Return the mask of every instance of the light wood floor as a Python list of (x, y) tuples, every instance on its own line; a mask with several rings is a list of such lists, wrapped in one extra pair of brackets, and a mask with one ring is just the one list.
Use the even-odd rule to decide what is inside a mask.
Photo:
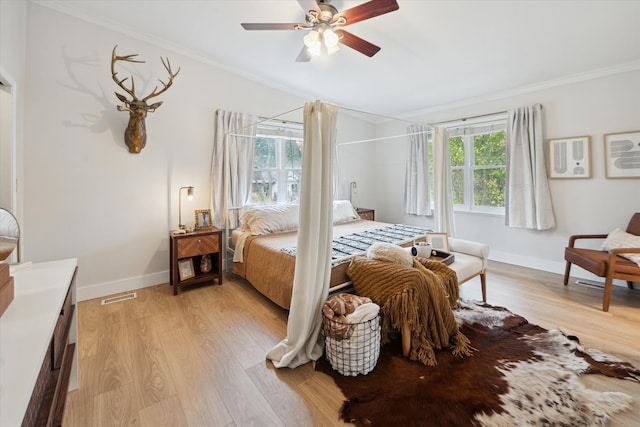
[[(314, 371), (310, 364), (296, 369), (275, 369), (265, 358), (265, 352), (285, 337), (287, 313), (264, 298), (245, 281), (229, 273), (223, 286), (197, 286), (183, 289), (174, 297), (168, 284), (137, 290), (138, 298), (103, 306), (96, 300), (81, 302), (78, 307), (79, 325), (79, 389), (69, 393), (64, 420), (65, 426), (267, 426), (324, 426), (343, 425), (337, 419), (343, 396), (328, 376)], [(488, 303), (506, 307), (545, 328), (560, 328), (579, 337), (583, 345), (611, 353), (640, 367), (640, 291), (614, 286), (610, 312), (601, 312), (602, 290), (574, 284), (564, 287), (561, 276), (497, 263), (490, 263), (488, 275)], [(594, 389), (622, 391), (634, 396), (633, 409), (617, 415), (611, 426), (640, 426), (640, 384), (591, 375), (583, 378), (584, 382)], [(461, 286), (462, 298), (481, 299), (479, 282), (477, 278)]]

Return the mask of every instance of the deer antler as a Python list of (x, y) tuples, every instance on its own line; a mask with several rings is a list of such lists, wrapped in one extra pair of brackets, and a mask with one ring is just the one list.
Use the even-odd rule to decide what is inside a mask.
[(162, 105), (161, 101), (148, 105), (146, 100), (164, 93), (173, 83), (173, 81), (180, 71), (173, 73), (169, 60), (161, 58), (162, 63), (169, 74), (169, 78), (167, 82), (159, 80), (163, 87), (160, 91), (157, 85), (152, 92), (143, 99), (138, 99), (135, 93), (135, 84), (133, 75), (132, 74), (130, 88), (125, 85), (128, 77), (120, 79), (115, 70), (115, 62), (122, 61), (138, 63), (143, 63), (146, 61), (134, 60), (137, 54), (118, 56), (116, 53), (117, 44), (113, 49), (112, 54), (111, 67), (112, 77), (115, 83), (128, 94), (133, 98), (129, 100), (125, 95), (115, 92), (115, 94), (118, 98), (125, 106), (117, 105), (118, 111), (128, 111), (130, 116), (125, 135), (125, 143), (131, 153), (139, 153), (145, 147), (147, 137), (146, 132), (145, 119), (148, 112), (153, 112)]
[[(133, 76), (131, 76), (131, 89), (128, 89), (124, 84), (128, 77), (122, 79), (118, 79), (117, 74), (115, 70), (115, 63), (118, 61), (124, 61), (138, 63), (145, 63), (145, 61), (135, 60), (134, 57), (138, 56), (138, 54), (134, 54), (121, 56), (116, 56), (116, 51), (117, 45), (113, 47), (112, 56), (111, 67), (112, 77), (115, 83), (132, 97), (132, 100), (138, 100), (135, 94), (135, 84)], [(123, 102), (128, 105), (130, 102), (122, 95), (116, 93), (116, 96)], [(122, 111), (120, 106), (118, 110)]]
[(154, 89), (151, 94), (142, 99), (146, 101), (151, 98), (159, 95), (165, 92), (173, 83), (174, 78), (180, 73), (180, 66), (176, 73), (172, 73), (170, 62), (168, 58), (164, 59), (161, 56), (161, 60), (163, 65), (169, 74), (169, 79), (167, 83), (165, 83), (159, 79), (157, 80), (165, 87), (158, 92), (156, 92), (157, 86)]

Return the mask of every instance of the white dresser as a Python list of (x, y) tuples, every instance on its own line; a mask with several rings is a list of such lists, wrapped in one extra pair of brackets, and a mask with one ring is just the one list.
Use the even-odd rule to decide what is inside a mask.
[(0, 318), (0, 427), (14, 427), (23, 425), (60, 425), (67, 391), (77, 388), (77, 353), (74, 348), (77, 338), (77, 327), (75, 277), (77, 269), (76, 258), (33, 264), (10, 274), (14, 277), (15, 295), (14, 299)]

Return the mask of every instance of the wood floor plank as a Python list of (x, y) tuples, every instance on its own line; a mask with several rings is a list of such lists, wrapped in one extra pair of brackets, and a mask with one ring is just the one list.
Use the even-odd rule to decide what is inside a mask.
[(160, 332), (154, 328), (153, 315), (138, 319), (134, 319), (126, 323), (126, 329), (128, 336), (131, 353), (133, 380), (135, 387), (135, 394), (139, 407), (145, 408), (175, 395), (175, 388), (169, 370), (165, 355), (162, 350), (158, 336)]
[(130, 397), (134, 394), (133, 384), (130, 383), (122, 386), (97, 395), (94, 399), (94, 407), (92, 420), (96, 420), (92, 424), (96, 426), (115, 426), (138, 425), (138, 412), (134, 402)]
[(233, 419), (225, 407), (224, 402), (215, 385), (208, 375), (204, 375), (207, 371), (207, 366), (195, 352), (192, 348), (195, 337), (189, 336), (190, 332), (182, 328), (173, 330), (160, 336), (161, 343), (165, 352), (180, 403), (182, 408), (189, 408), (184, 414), (189, 426), (208, 425), (223, 426), (232, 423)]
[(140, 427), (166, 427), (187, 426), (188, 424), (180, 403), (176, 396), (172, 396), (161, 401), (140, 411)]

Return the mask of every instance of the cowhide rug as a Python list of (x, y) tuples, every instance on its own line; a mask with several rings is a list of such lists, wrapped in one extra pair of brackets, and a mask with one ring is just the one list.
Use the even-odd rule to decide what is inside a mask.
[(558, 330), (546, 330), (503, 308), (461, 300), (461, 307), (455, 311), (461, 329), (476, 350), (472, 357), (456, 358), (447, 350), (437, 351), (437, 366), (429, 367), (402, 357), (400, 337), (383, 346), (377, 365), (371, 373), (354, 377), (346, 377), (333, 370), (328, 362), (322, 357), (315, 368), (332, 377), (347, 398), (342, 407), (340, 416), (345, 421), (361, 426), (520, 426), (529, 425), (552, 426), (604, 426), (613, 414), (629, 407), (631, 400), (630, 396), (617, 392), (600, 392), (589, 389), (579, 381), (578, 375), (600, 373), (611, 377), (640, 381), (640, 371), (631, 365), (599, 351), (583, 348), (576, 337), (566, 336)]

